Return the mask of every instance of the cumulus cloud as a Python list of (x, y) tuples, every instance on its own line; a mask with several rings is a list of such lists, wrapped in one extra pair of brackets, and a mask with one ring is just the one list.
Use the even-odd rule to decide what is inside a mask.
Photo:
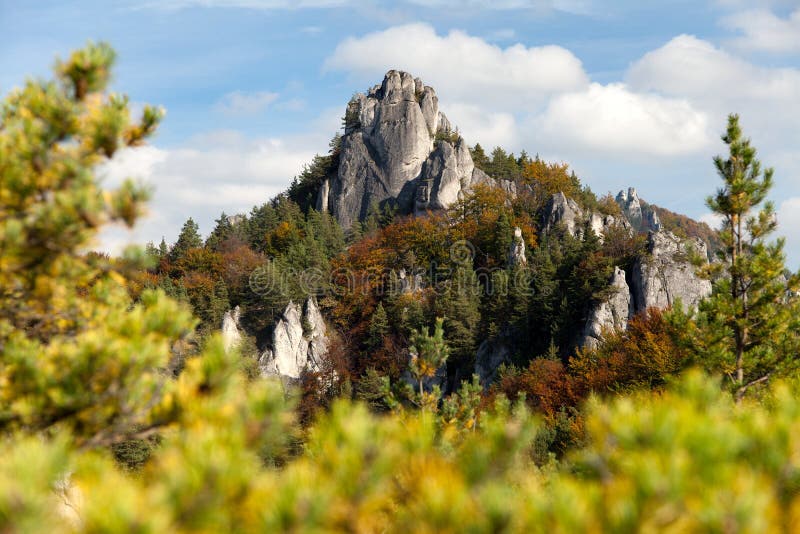
[(217, 111), (230, 116), (250, 116), (258, 114), (264, 111), (267, 107), (278, 99), (279, 94), (274, 92), (249, 92), (235, 91), (227, 94), (222, 97), (215, 107)]
[(771, 100), (795, 100), (800, 88), (800, 70), (789, 68), (772, 68), (760, 67), (736, 57), (706, 41), (690, 35), (679, 35), (660, 48), (646, 54), (629, 69), (627, 79), (634, 88), (658, 90), (668, 94), (701, 97), (718, 100), (729, 98)]
[(733, 41), (736, 46), (746, 49), (758, 50), (772, 52), (793, 52), (800, 51), (800, 9), (797, 9), (785, 18), (780, 18), (769, 10), (759, 9), (739, 12), (725, 17), (722, 21), (723, 26), (743, 34)]
[(356, 77), (378, 80), (388, 68), (400, 68), (420, 76), (437, 90), (443, 110), (471, 143), (478, 141), (490, 147), (496, 144), (516, 149), (524, 147), (557, 151), (567, 145), (577, 149), (599, 152), (625, 152), (643, 155), (669, 156), (701, 150), (708, 145), (708, 118), (683, 98), (672, 98), (634, 91), (622, 84), (602, 85), (590, 82), (579, 59), (566, 49), (557, 46), (527, 47), (519, 44), (502, 48), (460, 31), (454, 31), (439, 36), (431, 26), (424, 24), (411, 24), (344, 40), (326, 61), (326, 69), (345, 71)]
[(542, 140), (551, 145), (570, 145), (580, 149), (605, 152), (612, 151), (631, 156), (671, 156), (707, 150), (710, 140), (707, 114), (693, 108), (686, 100), (665, 98), (657, 95), (634, 93), (622, 83), (604, 85), (593, 83), (587, 90), (559, 95), (552, 100), (543, 115), (534, 120)]
[(520, 134), (515, 117), (512, 113), (491, 111), (476, 105), (455, 102), (446, 106), (447, 116), (471, 144), (479, 142), (487, 149), (495, 146), (512, 147), (519, 141)]
[(800, 196), (796, 196), (787, 199), (780, 203), (777, 211), (778, 223), (778, 233), (786, 238), (787, 242), (786, 253), (787, 251), (787, 266), (795, 270), (800, 264), (800, 232)]
[(630, 87), (638, 91), (652, 91), (668, 96), (687, 99), (695, 108), (703, 110), (711, 117), (712, 130), (722, 132), (727, 114), (736, 112), (740, 115), (746, 132), (758, 147), (771, 147), (778, 150), (786, 145), (787, 139), (796, 138), (797, 124), (800, 119), (800, 70), (793, 68), (768, 68), (748, 62), (706, 41), (687, 35), (680, 35), (660, 48), (646, 54), (629, 69), (627, 80)]
[(159, 242), (163, 235), (169, 242), (174, 241), (183, 222), (190, 216), (196, 220), (204, 233), (209, 232), (214, 219), (223, 211), (229, 214), (245, 212), (255, 205), (265, 202), (287, 188), (291, 180), (313, 156), (327, 146), (327, 139), (319, 135), (281, 139), (269, 138), (249, 139), (234, 131), (217, 131), (198, 136), (180, 147), (165, 149), (149, 146), (123, 150), (109, 163), (98, 171), (105, 184), (111, 188), (129, 176), (149, 185), (155, 190), (149, 205), (150, 212), (131, 232), (114, 227), (103, 234), (99, 244), (102, 249), (117, 252), (127, 243)]
[(345, 71), (362, 81), (380, 79), (388, 69), (393, 68), (409, 71), (434, 87), (441, 98), (484, 106), (497, 106), (512, 110), (540, 104), (547, 95), (586, 87), (589, 81), (580, 60), (568, 50), (559, 46), (526, 47), (520, 44), (502, 48), (458, 30), (439, 36), (429, 24), (414, 23), (394, 27), (360, 37), (351, 37), (339, 44), (323, 66), (327, 70)]

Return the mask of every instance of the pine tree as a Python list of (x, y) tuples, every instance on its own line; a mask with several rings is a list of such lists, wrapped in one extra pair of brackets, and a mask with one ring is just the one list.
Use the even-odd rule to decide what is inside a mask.
[(719, 262), (706, 269), (707, 274), (722, 274), (715, 282), (713, 296), (700, 307), (712, 327), (702, 329), (712, 337), (713, 358), (731, 378), (737, 398), (741, 398), (751, 386), (765, 382), (774, 374), (797, 362), (797, 298), (795, 294), (800, 282), (797, 276), (792, 276), (787, 282), (784, 276), (785, 266), (784, 239), (769, 243), (765, 240), (777, 227), (773, 204), (764, 201), (773, 183), (773, 168), (763, 170), (749, 139), (742, 136), (738, 115), (730, 115), (726, 132), (722, 139), (729, 147), (729, 157), (715, 156), (714, 163), (723, 185), (714, 196), (707, 198), (707, 206), (723, 219), (721, 235), (724, 246), (719, 252)]
[(481, 289), (474, 271), (470, 266), (458, 266), (451, 280), (445, 283), (441, 293), (437, 300), (437, 313), (444, 317), (446, 329), (446, 337), (452, 357), (450, 362), (456, 366), (470, 366), (475, 353), (477, 330), (480, 319), (480, 313), (479, 309)]
[(203, 247), (202, 239), (199, 233), (199, 228), (196, 222), (190, 217), (183, 225), (178, 238), (170, 251), (169, 256), (170, 260), (174, 262), (184, 256), (189, 249)]
[(371, 317), (368, 331), (367, 342), (368, 350), (373, 351), (382, 346), (384, 337), (389, 333), (390, 328), (388, 316), (381, 302), (379, 302)]
[(216, 252), (220, 251), (223, 244), (233, 236), (234, 230), (229, 218), (223, 211), (219, 218), (215, 222), (215, 226), (205, 243), (206, 247)]
[(482, 170), (486, 171), (489, 164), (489, 160), (482, 146), (478, 142), (470, 151), (474, 164), (478, 168)]
[(167, 257), (169, 252), (169, 248), (163, 236), (162, 235), (162, 239), (158, 247), (159, 260)]
[(412, 333), (409, 351), (411, 355), (409, 370), (418, 383), (419, 387), (419, 394), (424, 404), (424, 379), (434, 377), (437, 372), (447, 361), (449, 354), (449, 348), (444, 337), (444, 318), (437, 318), (435, 323), (433, 336), (426, 329), (416, 330)]

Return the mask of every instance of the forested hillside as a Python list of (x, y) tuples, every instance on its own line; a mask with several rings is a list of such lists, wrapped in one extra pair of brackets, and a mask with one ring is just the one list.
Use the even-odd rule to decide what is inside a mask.
[(149, 194), (131, 181), (114, 190), (103, 189), (95, 170), (122, 149), (142, 146), (157, 128), (163, 112), (149, 106), (132, 122), (126, 98), (106, 91), (116, 54), (106, 44), (91, 44), (57, 64), (54, 81), (33, 80), (4, 98), (0, 112), (0, 419), (0, 530), (12, 532), (123, 531), (573, 532), (594, 531), (794, 531), (800, 526), (799, 276), (785, 270), (782, 240), (770, 241), (777, 222), (768, 195), (774, 182), (732, 114), (723, 138), (730, 153), (708, 161), (722, 182), (707, 204), (724, 222), (719, 231), (638, 199), (635, 190), (599, 197), (566, 165), (468, 144), (440, 111), (434, 90), (406, 73), (390, 70), (382, 84), (354, 97), (346, 108), (343, 132), (294, 179), (286, 192), (242, 214), (221, 214), (207, 237), (189, 214), (176, 243), (152, 243), (118, 257), (85, 252), (104, 224), (136, 224)]

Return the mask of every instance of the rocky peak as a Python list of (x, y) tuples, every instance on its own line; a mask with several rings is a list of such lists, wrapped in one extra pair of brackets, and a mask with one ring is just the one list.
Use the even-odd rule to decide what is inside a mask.
[(642, 224), (643, 215), (640, 201), (635, 188), (629, 187), (627, 191), (621, 190), (616, 197), (616, 201), (620, 207), (623, 213), (634, 228), (639, 229)]
[(546, 206), (543, 218), (543, 227), (546, 232), (552, 230), (557, 224), (562, 224), (568, 233), (573, 237), (578, 234), (583, 217), (583, 211), (576, 201), (568, 197), (562, 192), (554, 193)]
[(584, 231), (584, 225), (588, 223), (589, 227), (601, 240), (610, 228), (620, 226), (630, 230), (630, 225), (626, 219), (594, 212), (585, 213), (576, 201), (566, 196), (563, 192), (552, 194), (543, 214), (542, 227), (546, 233), (550, 231), (557, 225), (561, 224), (571, 236), (580, 238)]
[(620, 267), (615, 267), (611, 279), (607, 299), (601, 302), (591, 310), (583, 332), (583, 337), (579, 345), (592, 348), (596, 347), (603, 338), (604, 333), (611, 329), (621, 330), (626, 328), (629, 318), (633, 315), (632, 298), (626, 279), (625, 272)]
[(223, 345), (226, 352), (228, 352), (236, 346), (240, 344), (242, 337), (239, 330), (240, 308), (241, 307), (237, 306), (232, 310), (226, 311), (223, 317), (221, 331)]
[(290, 301), (275, 326), (272, 335), (271, 346), (259, 357), (259, 367), (263, 375), (280, 376), (297, 380), (305, 370), (319, 371), (327, 355), (327, 339), (325, 322), (315, 300), (310, 296), (303, 307)]
[(637, 232), (658, 231), (662, 229), (662, 225), (656, 212), (647, 203), (643, 206), (635, 188), (629, 187), (627, 191), (621, 190), (616, 197), (616, 201), (626, 218)]
[(526, 251), (525, 243), (523, 237), (521, 228), (515, 227), (513, 232), (512, 241), (508, 256), (508, 263), (510, 267), (523, 266), (527, 264)]
[(443, 209), (456, 201), (460, 192), (470, 187), (473, 182), (489, 180), (487, 176), (475, 168), (467, 145), (452, 128), (450, 122), (439, 110), (438, 98), (434, 90), (407, 72), (391, 70), (385, 75), (382, 83), (371, 88), (366, 94), (358, 93), (348, 103), (345, 116), (345, 128), (337, 172), (322, 183), (317, 198), (317, 210), (330, 212), (344, 228), (365, 219), (371, 209), (379, 208), (388, 203), (403, 213), (423, 212), (429, 209)]

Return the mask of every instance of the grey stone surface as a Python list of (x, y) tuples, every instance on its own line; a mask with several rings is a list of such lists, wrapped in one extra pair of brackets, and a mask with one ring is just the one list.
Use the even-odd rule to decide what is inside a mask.
[(239, 329), (240, 309), (238, 305), (232, 310), (226, 311), (223, 317), (221, 329), (222, 340), (225, 351), (228, 352), (241, 343), (242, 336)]
[[(279, 376), (295, 379), (299, 378), (304, 371), (319, 371), (327, 355), (328, 341), (326, 335), (326, 326), (315, 300), (309, 296), (303, 308), (298, 304), (290, 302), (277, 322), (272, 334), (271, 347), (264, 351), (259, 359), (259, 368), (264, 376)], [(308, 330), (304, 332), (304, 321)]]
[(705, 243), (699, 239), (682, 240), (670, 232), (669, 231), (650, 232), (648, 236), (647, 254), (635, 262), (632, 279), (635, 309), (638, 313), (650, 307), (665, 308), (674, 305), (679, 298), (684, 307), (694, 308), (701, 299), (711, 294), (711, 282), (700, 278), (695, 274), (696, 268), (690, 261), (690, 250), (704, 258), (708, 256)]
[(356, 94), (347, 105), (345, 131), (336, 175), (325, 181), (318, 192), (316, 206), (318, 210), (330, 212), (344, 228), (349, 228), (354, 222), (364, 220), (371, 209), (379, 208), (388, 203), (396, 207), (402, 213), (418, 213), (446, 208), (456, 201), (461, 193), (474, 183), (495, 182), (475, 168), (466, 143), (456, 135), (450, 122), (439, 109), (438, 98), (433, 89), (407, 72), (391, 70), (386, 75), (381, 85), (373, 87), (367, 94)]
[(616, 198), (616, 201), (620, 207), (623, 213), (635, 230), (639, 231), (642, 227), (643, 215), (639, 197), (635, 188), (631, 187), (625, 192), (624, 190), (619, 192)]
[(572, 199), (566, 196), (563, 192), (559, 192), (552, 195), (545, 209), (542, 228), (547, 232), (551, 231), (555, 226), (561, 224), (572, 237), (577, 236), (584, 219), (583, 211), (577, 203)]
[(616, 197), (616, 201), (626, 218), (636, 232), (657, 231), (662, 230), (662, 225), (656, 212), (648, 205), (643, 206), (635, 188), (631, 187), (626, 191), (621, 190)]
[(626, 281), (625, 271), (615, 266), (609, 289), (610, 294), (607, 300), (599, 303), (590, 313), (582, 335), (581, 346), (592, 348), (596, 347), (603, 338), (604, 331), (615, 329), (621, 330), (626, 328), (629, 319), (633, 313), (632, 301), (629, 287)]
[(512, 242), (508, 256), (508, 263), (510, 267), (523, 266), (527, 264), (526, 251), (525, 243), (523, 238), (522, 231), (519, 227), (515, 227), (512, 238)]

